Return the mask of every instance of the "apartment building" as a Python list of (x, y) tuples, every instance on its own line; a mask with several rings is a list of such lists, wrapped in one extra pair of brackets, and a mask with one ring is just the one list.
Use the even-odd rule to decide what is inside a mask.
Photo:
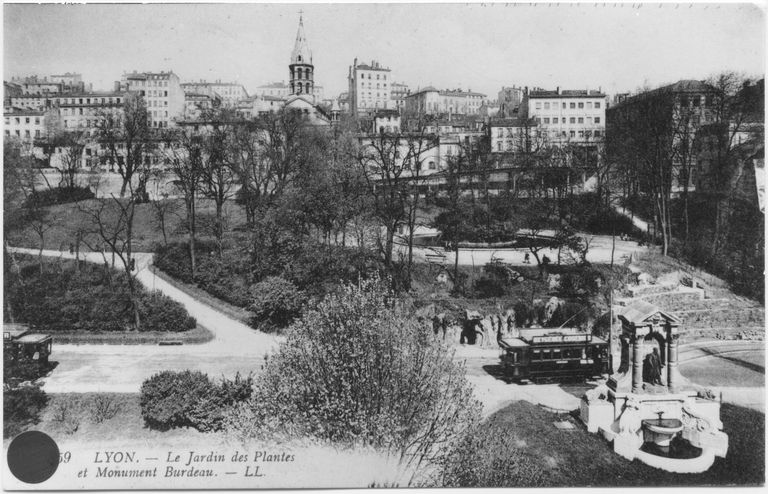
[(150, 126), (154, 128), (164, 128), (175, 125), (175, 120), (182, 117), (185, 109), (185, 102), (184, 91), (181, 86), (179, 77), (171, 71), (167, 72), (145, 72), (139, 73), (134, 71), (123, 75), (120, 85), (121, 90), (139, 93), (145, 100), (148, 112)]
[(535, 120), (550, 143), (558, 145), (573, 144), (590, 145), (603, 140), (605, 136), (605, 127), (606, 95), (600, 91), (588, 90), (562, 90), (558, 87), (555, 91), (534, 90), (527, 93), (527, 116)]
[(244, 87), (240, 84), (235, 82), (223, 82), (220, 80), (213, 82), (202, 81), (196, 82), (191, 82), (180, 84), (185, 94), (189, 93), (196, 94), (205, 94), (211, 97), (219, 97), (223, 106), (229, 108), (235, 107), (242, 100), (248, 98), (248, 94)]
[(350, 110), (354, 115), (372, 117), (378, 110), (391, 109), (396, 106), (396, 102), (392, 100), (392, 85), (391, 70), (374, 60), (369, 64), (359, 63), (355, 57), (353, 65), (349, 66), (348, 79)]
[(483, 104), (488, 97), (484, 94), (460, 89), (446, 90), (439, 90), (431, 86), (429, 86), (409, 94), (405, 99), (405, 111), (414, 114), (443, 115), (478, 115)]

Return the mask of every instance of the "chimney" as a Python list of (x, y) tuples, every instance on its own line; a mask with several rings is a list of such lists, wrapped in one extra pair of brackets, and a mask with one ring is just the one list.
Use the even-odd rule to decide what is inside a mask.
[(118, 81), (114, 81), (114, 90), (115, 92), (119, 92), (120, 90), (120, 82)]
[(560, 95), (560, 88), (558, 85), (556, 88), (556, 94)]

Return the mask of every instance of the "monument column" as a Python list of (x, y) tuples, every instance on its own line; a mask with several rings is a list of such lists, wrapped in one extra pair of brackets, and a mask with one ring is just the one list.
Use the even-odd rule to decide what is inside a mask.
[(632, 389), (632, 393), (638, 393), (642, 392), (643, 382), (643, 336), (637, 333), (637, 328), (633, 328), (635, 333), (632, 336), (633, 346)]
[(667, 373), (667, 386), (669, 391), (673, 393), (677, 391), (678, 367), (678, 334), (672, 334), (672, 328), (668, 326), (667, 343), (668, 366)]

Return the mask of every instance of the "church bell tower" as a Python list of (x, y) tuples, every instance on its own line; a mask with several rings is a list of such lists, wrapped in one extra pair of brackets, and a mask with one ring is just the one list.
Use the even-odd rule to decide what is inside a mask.
[(314, 67), (312, 63), (312, 54), (309, 48), (304, 31), (302, 14), (300, 14), (299, 24), (295, 44), (291, 56), (291, 62), (289, 66), (290, 93), (292, 96), (307, 95), (314, 103)]

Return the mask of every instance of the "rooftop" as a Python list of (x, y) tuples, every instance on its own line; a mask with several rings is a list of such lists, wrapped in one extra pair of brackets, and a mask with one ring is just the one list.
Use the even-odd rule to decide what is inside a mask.
[(578, 98), (582, 97), (599, 98), (605, 98), (605, 94), (599, 91), (593, 90), (561, 90), (534, 90), (529, 92), (529, 98), (535, 99), (540, 98)]

